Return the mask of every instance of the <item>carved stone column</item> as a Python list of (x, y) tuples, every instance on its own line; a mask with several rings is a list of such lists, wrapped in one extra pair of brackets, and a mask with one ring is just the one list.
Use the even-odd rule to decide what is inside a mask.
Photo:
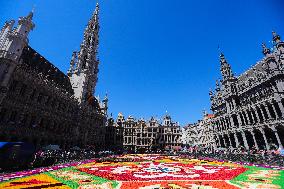
[(279, 120), (279, 116), (275, 107), (275, 105), (272, 101), (271, 104), (275, 115), (277, 120), (278, 118)]
[[(226, 142), (223, 135), (219, 135), (222, 137), (220, 137), (223, 142), (225, 148), (227, 146), (226, 143)], [(221, 144), (221, 146), (222, 146), (222, 145)]]
[(267, 104), (264, 104), (264, 106), (268, 116), (268, 119), (272, 119), (272, 116), (271, 115)]
[(242, 113), (243, 112), (239, 112), (240, 118), (242, 124), (240, 125), (244, 125), (242, 126), (246, 125), (244, 117)]
[(282, 103), (280, 102), (282, 101), (279, 101), (277, 102), (281, 112), (281, 117), (283, 117), (284, 113), (284, 107)]
[(259, 149), (255, 136), (255, 132), (254, 134), (253, 130), (250, 131), (253, 137), (253, 138), (255, 145), (256, 149), (259, 150)]
[(216, 139), (217, 145), (217, 146), (221, 147), (221, 142), (218, 136), (216, 136), (217, 141)]
[(243, 111), (243, 115), (245, 116), (246, 124), (249, 125), (250, 125), (250, 120), (248, 116), (246, 111)]
[(239, 146), (239, 142), (237, 137), (237, 133), (234, 133), (234, 135), (236, 146), (237, 148)]
[(269, 147), (266, 136), (265, 135), (265, 131), (261, 128), (259, 129), (263, 136), (265, 143), (266, 149), (269, 150)]
[(239, 113), (235, 114), (237, 115), (237, 117), (239, 128), (242, 124), (242, 120), (241, 122), (240, 114)]
[(261, 105), (257, 107), (261, 110), (260, 111), (263, 119), (263, 123), (266, 119), (266, 118), (262, 108), (261, 109)]
[(249, 113), (252, 120), (251, 124), (254, 124), (256, 121), (252, 112), (254, 110), (252, 108), (246, 111)]
[(273, 131), (276, 137), (278, 144), (278, 145), (282, 150), (283, 146), (279, 137), (277, 130), (273, 125), (271, 128)]
[(234, 127), (235, 127), (233, 119), (231, 115), (230, 115), (229, 119), (231, 127), (231, 128)]
[(227, 135), (229, 140), (229, 144), (232, 148), (233, 147), (230, 136), (230, 133), (227, 133)]
[(257, 123), (260, 123), (260, 119), (258, 113), (256, 106), (254, 109), (253, 107), (253, 110), (255, 114), (257, 119)]
[(244, 144), (246, 149), (250, 149), (249, 148), (246, 137), (244, 131), (241, 131), (241, 132), (243, 138)]

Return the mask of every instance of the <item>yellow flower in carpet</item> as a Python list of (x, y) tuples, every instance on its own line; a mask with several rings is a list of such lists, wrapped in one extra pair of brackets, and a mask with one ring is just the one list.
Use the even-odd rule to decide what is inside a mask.
[(169, 185), (171, 189), (187, 189), (185, 188), (184, 188), (176, 184), (167, 184)]
[(67, 189), (71, 188), (67, 186), (60, 182), (45, 174), (39, 174), (35, 175), (24, 177), (20, 179), (14, 179), (8, 182), (2, 183), (0, 183), (0, 188), (7, 189), (15, 189), (34, 188), (48, 188)]
[(106, 182), (108, 183), (98, 184), (91, 184), (79, 186), (78, 189), (113, 189), (113, 188), (110, 182)]

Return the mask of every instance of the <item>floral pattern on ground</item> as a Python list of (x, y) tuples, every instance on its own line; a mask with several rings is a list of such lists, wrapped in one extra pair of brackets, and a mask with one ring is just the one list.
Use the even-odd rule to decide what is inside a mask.
[(0, 188), (11, 189), (18, 189), (22, 188), (29, 189), (47, 188), (56, 189), (130, 189), (156, 189), (161, 188), (182, 189), (186, 189), (190, 188), (195, 189), (223, 189), (228, 188), (232, 189), (239, 188), (284, 188), (284, 173), (283, 168), (267, 168), (222, 161), (210, 160), (202, 160), (186, 158), (185, 156), (166, 156), (155, 154), (150, 155), (138, 154), (133, 155), (129, 155), (115, 156), (110, 158), (93, 160), (38, 169), (27, 171), (5, 174), (0, 175)]

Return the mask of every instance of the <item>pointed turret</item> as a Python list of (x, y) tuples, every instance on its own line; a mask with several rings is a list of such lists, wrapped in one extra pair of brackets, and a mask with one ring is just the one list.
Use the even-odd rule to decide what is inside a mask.
[(70, 63), (70, 67), (68, 73), (74, 90), (74, 94), (80, 103), (87, 101), (85, 100), (86, 94), (94, 94), (97, 81), (97, 74), (99, 70), (98, 67), (99, 62), (98, 57), (99, 31), (99, 5), (97, 4), (94, 12), (85, 29), (84, 34), (84, 38), (80, 46), (80, 50), (77, 56), (77, 61), (73, 62), (74, 57), (73, 55)]
[(18, 22), (18, 26), (16, 30), (16, 32), (21, 34), (25, 36), (27, 36), (30, 31), (35, 27), (34, 23), (32, 22), (33, 14), (33, 10), (25, 17), (20, 17)]
[(223, 53), (220, 54), (220, 55), (221, 71), (223, 79), (223, 82), (225, 82), (229, 79), (234, 78), (234, 75), (231, 69), (231, 67), (227, 62)]
[(0, 65), (0, 75), (1, 79), (0, 84), (1, 91), (4, 91), (0, 95), (0, 104), (5, 97), (7, 93), (6, 92), (8, 88), (11, 78), (16, 67), (19, 63), (20, 57), (24, 48), (28, 45), (28, 34), (35, 26), (32, 20), (33, 12), (31, 12), (25, 17), (20, 17), (19, 19), (17, 28), (13, 29), (14, 21), (7, 22), (4, 26), (1, 31), (0, 40), (0, 58), (6, 64), (2, 63)]
[(214, 94), (211, 88), (210, 87), (209, 92), (210, 100), (212, 100), (214, 96)]
[(1, 49), (11, 56), (5, 58), (8, 58), (14, 61), (17, 61), (22, 53), (23, 48), (28, 44), (28, 35), (31, 30), (33, 30), (34, 26), (35, 26), (32, 20), (33, 16), (33, 12), (31, 12), (25, 17), (20, 17), (18, 22), (18, 26), (13, 31), (12, 29), (14, 22), (14, 21), (5, 24), (5, 25), (1, 32)]
[(215, 89), (217, 92), (220, 91), (220, 82), (217, 78), (216, 83), (216, 89)]
[(262, 43), (262, 53), (266, 56), (271, 53), (270, 49), (266, 47), (266, 44), (264, 43)]
[(273, 42), (276, 43), (280, 42), (281, 40), (280, 35), (279, 35), (274, 31), (272, 31), (273, 38)]
[(108, 105), (108, 96), (107, 93), (102, 101), (102, 109), (104, 114), (107, 115)]

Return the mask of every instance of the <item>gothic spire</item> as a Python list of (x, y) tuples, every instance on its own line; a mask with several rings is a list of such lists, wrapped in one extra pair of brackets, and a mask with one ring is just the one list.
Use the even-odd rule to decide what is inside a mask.
[(221, 71), (223, 79), (223, 81), (225, 81), (229, 79), (234, 77), (233, 73), (231, 69), (231, 67), (227, 62), (223, 53), (220, 54), (220, 55)]
[(273, 42), (276, 43), (280, 42), (281, 38), (280, 39), (280, 35), (279, 35), (274, 31), (272, 31), (273, 38)]
[(98, 57), (99, 33), (99, 6), (97, 3), (95, 10), (92, 15), (91, 19), (89, 20), (84, 32), (83, 40), (80, 46), (80, 49), (77, 55), (77, 61), (73, 62), (74, 56), (73, 56), (70, 64), (70, 68), (68, 72), (74, 90), (75, 96), (80, 102), (86, 101), (86, 96), (90, 95), (94, 95), (95, 91), (96, 84), (98, 79), (97, 75), (99, 70), (98, 67), (99, 62)]
[(216, 91), (220, 91), (220, 84), (218, 78), (216, 81)]
[(32, 20), (33, 18), (33, 11), (34, 10), (30, 11), (28, 15), (25, 17), (20, 17), (18, 23), (17, 32), (22, 33), (28, 33), (28, 31), (33, 30), (33, 29), (35, 26)]
[(90, 62), (97, 60), (97, 52), (99, 36), (98, 37), (99, 29), (99, 6), (97, 3), (96, 8), (91, 18), (88, 23), (87, 27), (85, 29), (84, 34), (84, 38), (81, 44), (81, 48), (78, 56), (79, 62), (78, 68), (80, 71), (84, 71), (84, 69), (92, 69), (93, 64)]
[(214, 94), (211, 88), (209, 90), (209, 94), (211, 100), (213, 98)]
[(264, 43), (262, 43), (262, 52), (265, 56), (269, 54), (270, 54), (270, 49), (266, 47), (266, 44)]

